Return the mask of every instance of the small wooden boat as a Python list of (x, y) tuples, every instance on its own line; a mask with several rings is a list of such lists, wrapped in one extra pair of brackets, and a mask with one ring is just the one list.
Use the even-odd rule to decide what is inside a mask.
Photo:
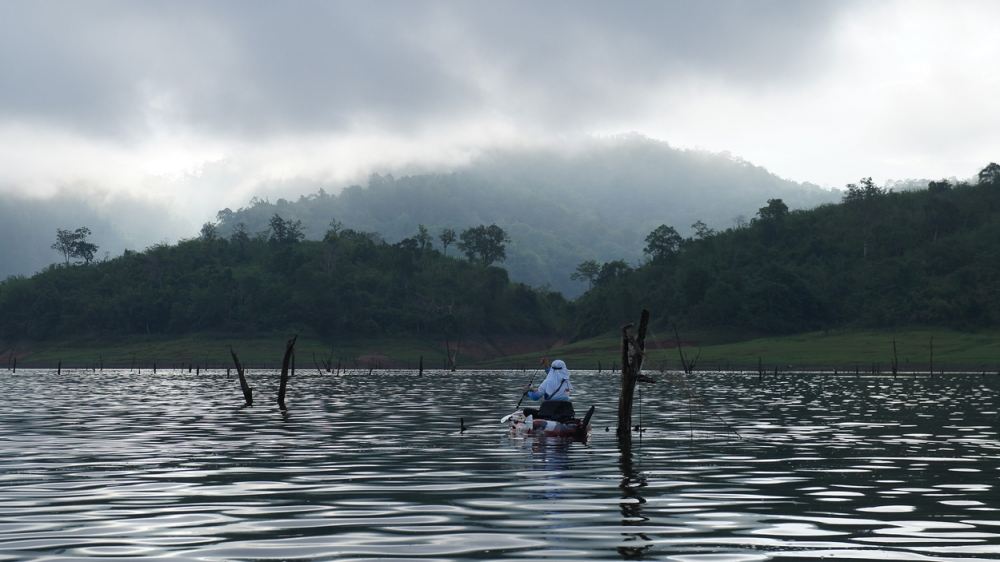
[(576, 418), (566, 421), (547, 420), (530, 416), (525, 417), (521, 410), (509, 416), (509, 425), (511, 434), (517, 436), (539, 436), (568, 438), (580, 440), (586, 440), (590, 432), (590, 421), (596, 407), (592, 405), (583, 419)]

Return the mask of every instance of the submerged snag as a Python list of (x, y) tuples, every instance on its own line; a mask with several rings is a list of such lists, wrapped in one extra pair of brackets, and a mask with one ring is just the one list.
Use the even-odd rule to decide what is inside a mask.
[(237, 371), (246, 406), (252, 406), (253, 402), (252, 395), (252, 389), (248, 384), (245, 377), (244, 369), (234, 350), (230, 346), (230, 352), (235, 364)]
[(294, 347), (297, 339), (297, 335), (287, 341), (286, 350), (283, 359), (277, 401), (278, 405), (281, 410), (287, 410), (284, 400), (286, 392), (289, 375), (289, 367), (293, 360), (294, 352)]
[(673, 328), (675, 336), (675, 343), (680, 359), (682, 368), (685, 374), (690, 374), (693, 372), (696, 363), (700, 355), (701, 350), (699, 349), (696, 358), (692, 361), (687, 358), (683, 352), (683, 348), (676, 325), (674, 323)]
[(450, 341), (446, 336), (445, 340), (446, 352), (446, 369), (448, 369), (452, 372), (455, 372), (457, 368), (457, 360), (459, 353), (461, 341), (457, 339), (455, 342), (455, 346), (453, 350)]
[(898, 362), (898, 356), (896, 343), (896, 339), (894, 336), (892, 340), (892, 345), (893, 357), (891, 365), (892, 374), (894, 378), (897, 376), (899, 363)]

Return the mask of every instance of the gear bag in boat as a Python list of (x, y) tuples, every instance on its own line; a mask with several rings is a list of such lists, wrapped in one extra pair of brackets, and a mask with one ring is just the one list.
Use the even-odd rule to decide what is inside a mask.
[(540, 419), (550, 420), (560, 422), (567, 422), (575, 419), (575, 412), (571, 401), (563, 400), (548, 400), (542, 402), (538, 409), (530, 408), (525, 408), (523, 411), (525, 416), (531, 415)]

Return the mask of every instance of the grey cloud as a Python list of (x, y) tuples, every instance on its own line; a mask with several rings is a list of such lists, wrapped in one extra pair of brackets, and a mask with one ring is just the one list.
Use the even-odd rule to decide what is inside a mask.
[(723, 80), (745, 87), (776, 82), (811, 72), (823, 56), (825, 34), (845, 3), (823, 2), (484, 2), (176, 2), (31, 2), (0, 3), (0, 121), (42, 121), (92, 134), (125, 137), (144, 134), (151, 114), (179, 126), (231, 134), (345, 130), (358, 120), (397, 129), (493, 114), (561, 126), (629, 109), (651, 84), (701, 77)]

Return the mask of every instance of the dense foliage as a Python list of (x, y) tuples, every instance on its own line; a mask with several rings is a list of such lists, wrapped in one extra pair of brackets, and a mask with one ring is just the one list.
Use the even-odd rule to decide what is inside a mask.
[(220, 232), (226, 236), (241, 222), (251, 231), (263, 230), (273, 214), (300, 221), (308, 239), (320, 239), (332, 217), (353, 229), (378, 232), (391, 243), (412, 235), (420, 223), (426, 225), (435, 247), (447, 251), (440, 237), (449, 228), (465, 229), (481, 224), (496, 224), (510, 235), (504, 265), (513, 279), (538, 287), (548, 286), (571, 298), (581, 295), (588, 286), (570, 278), (575, 266), (583, 260), (640, 260), (644, 234), (662, 222), (673, 223), (685, 234), (689, 224), (699, 218), (715, 227), (730, 225), (742, 215), (750, 215), (759, 201), (779, 196), (792, 208), (808, 208), (837, 199), (833, 192), (784, 180), (764, 170), (729, 156), (673, 149), (664, 143), (636, 137), (597, 142), (576, 151), (536, 150), (488, 155), (453, 173), (416, 175), (401, 177), (373, 175), (365, 186), (351, 186), (335, 194), (311, 185), (298, 188), (315, 192), (293, 200), (252, 200), (246, 207), (219, 212)]
[(846, 326), (883, 327), (919, 324), (971, 328), (1000, 325), (1000, 166), (993, 163), (980, 173), (978, 185), (931, 182), (926, 191), (894, 192), (875, 186), (869, 178), (848, 187), (842, 202), (807, 211), (792, 211), (779, 199), (770, 199), (748, 225), (715, 233), (702, 227), (693, 238), (683, 239), (669, 225), (656, 229), (646, 238), (648, 262), (635, 269), (622, 262), (580, 263), (576, 275), (591, 282), (593, 288), (578, 302), (578, 335), (586, 336), (612, 329), (633, 318), (639, 306), (647, 306), (685, 327), (722, 328), (764, 334), (787, 333)]
[(127, 252), (119, 258), (88, 264), (52, 266), (31, 278), (12, 277), (0, 284), (0, 338), (10, 340), (24, 338), (37, 339), (94, 334), (177, 334), (204, 331), (235, 333), (280, 330), (309, 330), (322, 335), (405, 335), (458, 338), (470, 335), (552, 333), (562, 329), (558, 319), (566, 317), (566, 303), (559, 294), (535, 291), (523, 285), (510, 283), (504, 269), (443, 256), (418, 235), (389, 246), (374, 234), (332, 227), (321, 241), (302, 241), (301, 224), (273, 215), (266, 233), (252, 236), (240, 228), (227, 238), (220, 237), (213, 225), (205, 225), (199, 238), (173, 245), (157, 245), (141, 253)]
[[(86, 334), (178, 334), (203, 331), (235, 333), (306, 329), (322, 335), (395, 335), (461, 337), (465, 335), (574, 333), (582, 337), (616, 329), (644, 306), (682, 326), (764, 334), (789, 333), (836, 327), (882, 327), (922, 325), (974, 328), (1000, 325), (1000, 180), (1000, 166), (992, 164), (981, 171), (977, 185), (931, 182), (925, 191), (891, 192), (866, 179), (847, 187), (842, 202), (806, 211), (792, 211), (782, 199), (770, 198), (751, 221), (717, 232), (699, 220), (686, 230), (695, 234), (687, 239), (668, 224), (652, 229), (644, 239), (646, 263), (636, 268), (621, 258), (605, 262), (585, 260), (566, 273), (591, 289), (572, 306), (558, 294), (510, 282), (506, 271), (492, 265), (505, 260), (509, 235), (498, 225), (433, 231), (419, 224), (414, 234), (391, 245), (375, 234), (348, 229), (333, 220), (321, 240), (308, 241), (302, 220), (271, 214), (264, 230), (254, 235), (240, 222), (226, 231), (207, 223), (198, 238), (92, 263), (93, 251), (79, 257), (84, 263), (54, 265), (32, 278), (14, 277), (0, 283), (0, 339), (65, 337)], [(62, 230), (57, 239), (78, 240)]]

